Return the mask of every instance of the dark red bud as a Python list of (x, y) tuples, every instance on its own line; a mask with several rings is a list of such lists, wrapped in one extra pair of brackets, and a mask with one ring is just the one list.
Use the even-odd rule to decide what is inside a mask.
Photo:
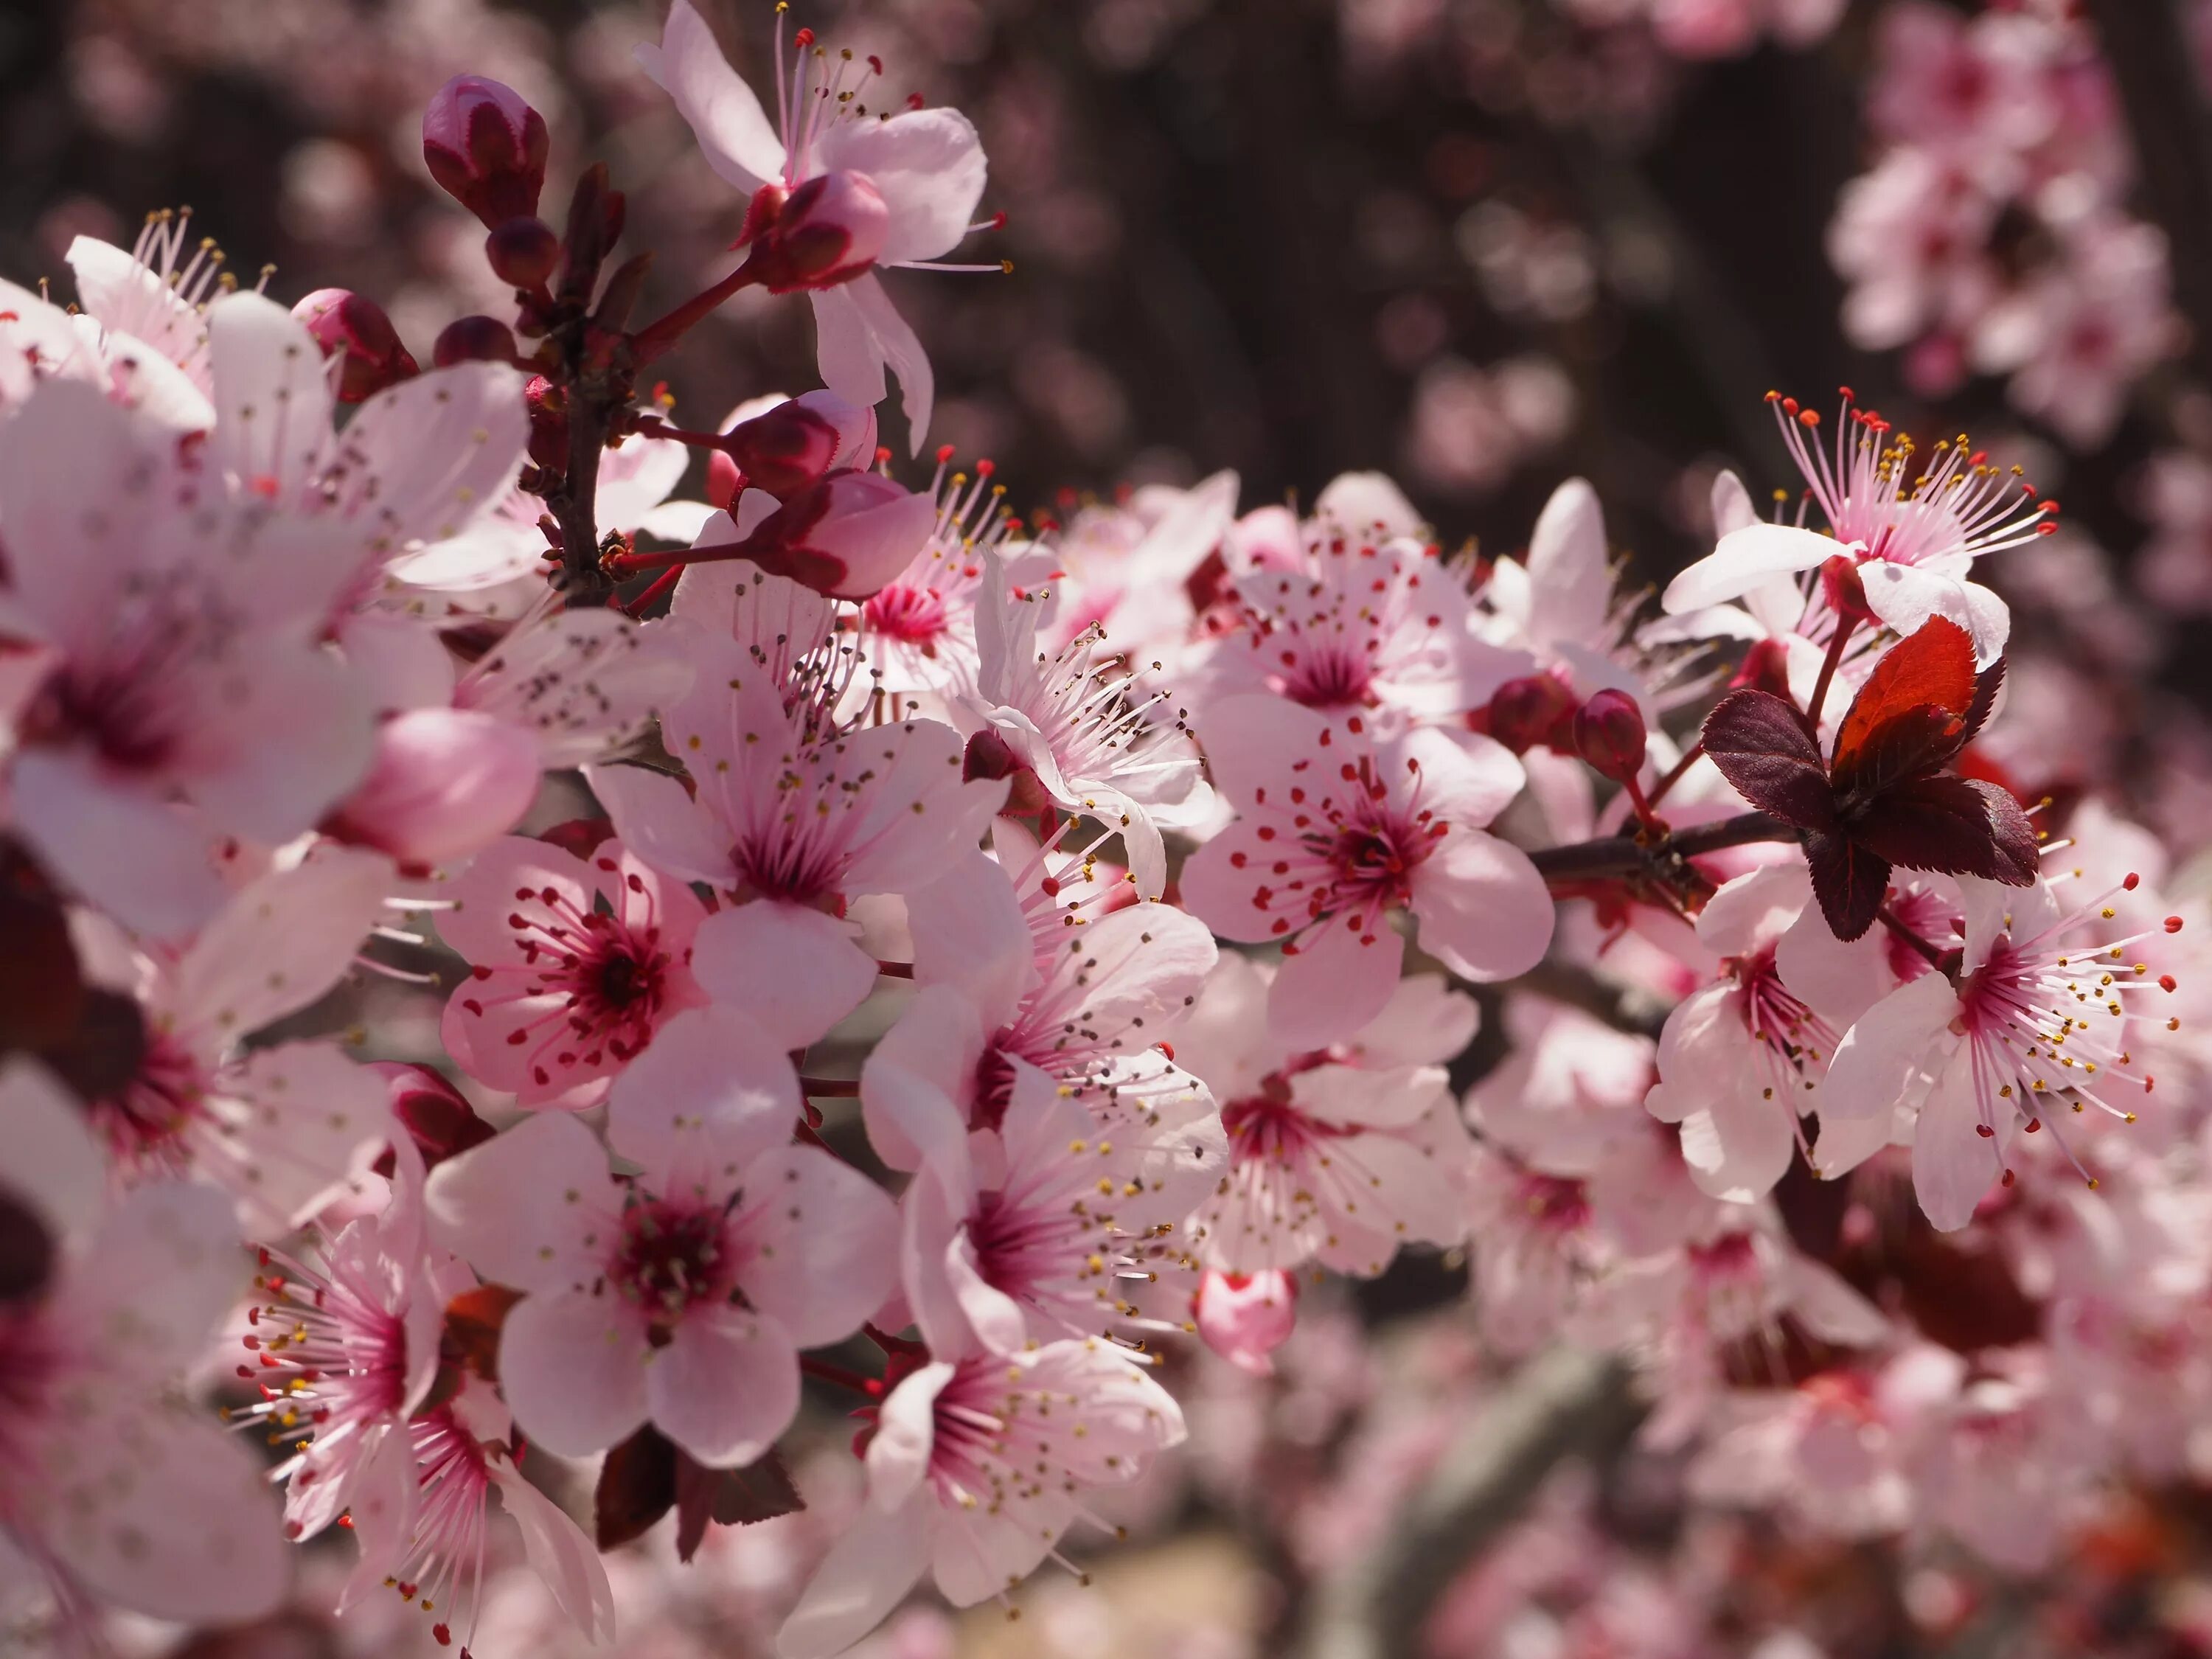
[(568, 432), (566, 395), (562, 389), (543, 376), (534, 376), (526, 386), (526, 401), (529, 410), (530, 429), (528, 452), (533, 463), (555, 471), (564, 470), (568, 461)]
[(1647, 732), (1643, 714), (1633, 696), (1610, 688), (1592, 695), (1575, 714), (1573, 726), (1576, 750), (1595, 771), (1614, 783), (1625, 784), (1636, 777), (1643, 766), (1647, 744)]
[[(747, 483), (783, 499), (816, 482), (828, 471), (842, 441), (836, 426), (798, 400), (790, 400), (738, 424), (725, 435), (714, 459), (726, 459), (732, 475), (741, 473)], [(727, 504), (712, 494), (715, 476), (710, 463), (710, 501), (720, 506)]]
[[(877, 186), (863, 174), (838, 171), (809, 179), (782, 200), (772, 220), (758, 230), (748, 263), (762, 284), (775, 293), (838, 285), (866, 271), (882, 251), (889, 227), (889, 211)], [(757, 195), (746, 216), (749, 228), (764, 217), (763, 198)]]
[(532, 215), (507, 221), (489, 234), (485, 245), (486, 258), (495, 276), (518, 289), (535, 289), (548, 281), (557, 266), (561, 251), (558, 237), (550, 226)]
[(434, 97), (423, 117), (423, 149), (426, 163), (435, 181), (490, 228), (535, 213), (544, 178), (550, 140), (544, 118), (511, 88), (484, 77), (465, 75), (453, 78)]
[(1856, 561), (1849, 555), (1836, 555), (1827, 559), (1819, 568), (1823, 595), (1831, 609), (1838, 616), (1862, 624), (1874, 620), (1859, 574)]
[(969, 738), (963, 755), (963, 781), (1012, 779), (1008, 799), (1000, 810), (1002, 816), (1032, 817), (1051, 810), (1052, 801), (1035, 772), (1019, 757), (996, 731), (986, 727)]
[(509, 325), (487, 315), (471, 315), (455, 319), (441, 332), (434, 344), (434, 362), (440, 368), (472, 361), (512, 362), (516, 356), (516, 342)]
[(323, 289), (308, 295), (294, 307), (293, 314), (316, 339), (325, 357), (343, 356), (337, 395), (342, 403), (358, 404), (381, 390), (417, 374), (419, 367), (403, 345), (387, 315), (373, 301), (343, 289)]
[(1787, 699), (1790, 696), (1787, 650), (1779, 640), (1764, 639), (1756, 641), (1747, 653), (1744, 661), (1731, 681), (1729, 690), (1753, 688)]
[[(374, 1067), (386, 1079), (392, 1111), (413, 1140), (427, 1169), (492, 1139), (496, 1132), (443, 1076), (426, 1066), (398, 1062), (374, 1062)], [(388, 1147), (373, 1168), (389, 1177), (396, 1166), (393, 1155)]]
[(1518, 755), (1539, 744), (1565, 738), (1571, 733), (1561, 729), (1570, 720), (1575, 708), (1572, 695), (1560, 681), (1549, 675), (1539, 674), (1510, 680), (1497, 689), (1489, 704), (1487, 727), (1491, 735)]

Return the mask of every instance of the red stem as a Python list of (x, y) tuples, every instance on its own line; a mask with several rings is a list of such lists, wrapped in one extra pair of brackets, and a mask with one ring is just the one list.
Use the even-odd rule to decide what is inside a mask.
[(809, 1097), (850, 1098), (858, 1097), (860, 1086), (857, 1079), (841, 1079), (803, 1077), (799, 1079), (803, 1093)]
[(635, 619), (641, 619), (645, 610), (653, 602), (672, 590), (683, 574), (684, 565), (679, 563), (669, 568), (633, 600), (620, 607), (625, 614)]
[(810, 1355), (802, 1354), (799, 1358), (799, 1367), (804, 1374), (844, 1388), (872, 1399), (881, 1399), (884, 1391), (881, 1381)]
[(677, 565), (757, 557), (757, 550), (747, 541), (720, 543), (672, 551), (610, 555), (605, 561), (605, 568), (617, 579)]
[(694, 325), (720, 307), (726, 301), (757, 280), (750, 258), (721, 280), (652, 323), (631, 337), (634, 362), (642, 367), (668, 352)]
[(1657, 805), (1704, 754), (1702, 740), (1692, 744), (1674, 767), (1656, 782), (1649, 797), (1649, 803), (1655, 810)]
[(1856, 616), (1846, 614), (1840, 617), (1828, 646), (1810, 701), (1806, 717), (1806, 727), (1817, 745), (1820, 714), (1844, 648), (1857, 623)]

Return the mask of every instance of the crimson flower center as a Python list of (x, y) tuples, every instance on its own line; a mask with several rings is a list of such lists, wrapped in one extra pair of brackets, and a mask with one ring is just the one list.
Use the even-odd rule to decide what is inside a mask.
[(933, 589), (896, 584), (878, 592), (866, 601), (863, 608), (866, 626), (870, 632), (910, 643), (927, 644), (944, 634), (948, 622), (943, 597)]
[(648, 1199), (632, 1205), (622, 1217), (622, 1231), (609, 1267), (609, 1279), (620, 1295), (659, 1316), (677, 1317), (695, 1303), (727, 1296), (735, 1266), (728, 1243), (726, 1213), (720, 1206), (696, 1208)]

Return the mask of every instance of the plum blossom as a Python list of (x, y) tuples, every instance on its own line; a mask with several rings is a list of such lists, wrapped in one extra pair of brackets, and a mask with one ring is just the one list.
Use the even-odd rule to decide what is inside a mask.
[(65, 1636), (89, 1638), (96, 1607), (107, 1604), (179, 1621), (244, 1621), (273, 1611), (284, 1598), (290, 1571), (273, 1499), (246, 1449), (216, 1426), (164, 1401), (162, 1391), (198, 1358), (244, 1285), (246, 1267), (226, 1196), (204, 1184), (153, 1181), (104, 1206), (101, 1160), (75, 1105), (35, 1064), (17, 1058), (0, 1071), (0, 1133), (9, 1150), (0, 1194), (17, 1239), (29, 1228), (46, 1242), (45, 1275), (0, 1310), (0, 1540), (42, 1581), (58, 1607)]
[(146, 1041), (135, 1074), (112, 1095), (92, 1103), (89, 1113), (118, 1180), (127, 1184), (168, 1175), (191, 1175), (228, 1191), (248, 1237), (279, 1238), (346, 1185), (362, 1150), (383, 1140), (391, 1128), (383, 1080), (330, 1039), (304, 1038), (247, 1048), (254, 1034), (318, 1000), (345, 975), (393, 883), (391, 865), (373, 854), (326, 847), (292, 867), (274, 869), (244, 885), (186, 948), (134, 950), (89, 916), (82, 927), (102, 975), (137, 997), (146, 1020)]
[(1086, 1516), (1085, 1492), (1135, 1481), (1159, 1452), (1181, 1443), (1186, 1431), (1181, 1410), (1160, 1386), (1105, 1342), (1073, 1340), (1051, 1342), (1013, 1360), (988, 1356), (933, 1360), (910, 1371), (884, 1400), (867, 1446), (868, 1501), (862, 1517), (830, 1551), (776, 1640), (783, 1659), (823, 1659), (843, 1651), (878, 1623), (927, 1571), (946, 1601), (963, 1607), (1004, 1594), (1050, 1556), (1070, 1526)]
[[(1966, 1226), (1994, 1181), (2013, 1182), (2006, 1155), (2015, 1133), (2046, 1131), (2065, 1146), (2056, 1114), (2061, 1103), (2132, 1122), (2136, 1099), (2149, 1093), (2154, 1079), (2136, 1066), (2127, 1046), (2127, 1003), (2172, 981), (2126, 955), (2129, 945), (2180, 930), (2180, 917), (2083, 944), (2081, 934), (2116, 916), (2115, 897), (2136, 884), (2132, 875), (2112, 889), (2068, 908), (2043, 879), (2024, 890), (1964, 876), (1965, 946), (1955, 973), (1923, 973), (1875, 1003), (1845, 1033), (1832, 1060), (1821, 1110), (1838, 1120), (1887, 1124), (1898, 1111), (1917, 1114), (1911, 1137), (1913, 1186), (1929, 1220), (1945, 1232)], [(1822, 1174), (1835, 1175), (1845, 1165), (1823, 1153)]]
[(1517, 794), (1524, 779), (1518, 761), (1489, 738), (1426, 727), (1376, 741), (1356, 714), (1340, 721), (1280, 698), (1254, 695), (1226, 699), (1208, 712), (1200, 731), (1218, 786), (1240, 817), (1195, 854), (1184, 868), (1182, 890), (1194, 912), (1227, 938), (1283, 944), (1286, 959), (1269, 998), (1269, 1023), (1279, 1034), (1316, 1045), (1349, 1036), (1382, 1010), (1396, 981), (1405, 942), (1390, 921), (1401, 909), (1418, 922), (1420, 947), (1456, 973), (1478, 981), (1512, 976), (1540, 959), (1551, 939), (1553, 911), (1541, 878), (1525, 854), (1482, 829)]
[(1167, 866), (1162, 827), (1188, 826), (1205, 820), (1212, 801), (1183, 714), (1166, 691), (1150, 690), (1125, 656), (1103, 656), (1103, 632), (1090, 629), (1048, 655), (1036, 641), (1042, 597), (1010, 597), (995, 556), (985, 556), (984, 588), (975, 601), (976, 671), (974, 690), (964, 707), (1006, 750), (1013, 765), (1030, 770), (1053, 805), (1095, 818), (1121, 834), (1133, 879), (1144, 896), (1157, 897), (1166, 884)]
[(2056, 504), (2023, 483), (2019, 469), (2002, 469), (1962, 441), (1941, 440), (1923, 461), (1911, 440), (1874, 411), (1859, 409), (1846, 389), (1832, 447), (1818, 445), (1819, 416), (1791, 398), (1772, 398), (1778, 422), (1829, 529), (1826, 535), (1789, 525), (1759, 523), (1728, 532), (1712, 553), (1674, 577), (1662, 599), (1668, 613), (1678, 614), (1735, 599), (1774, 576), (1816, 568), (1839, 554), (1850, 555), (1869, 610), (1882, 625), (1910, 635), (1933, 617), (1944, 617), (1968, 630), (1982, 665), (2001, 655), (2009, 632), (2009, 611), (1996, 594), (1968, 579), (1976, 558), (2027, 543), (2055, 529)]
[[(1833, 939), (1811, 902), (1811, 887), (1802, 866), (1794, 861), (1765, 866), (1723, 884), (1698, 916), (1698, 939), (1723, 960), (1723, 975), (1680, 1003), (1669, 1015), (1657, 1048), (1659, 1077), (1645, 1103), (1656, 1117), (1680, 1125), (1684, 1158), (1699, 1188), (1716, 1198), (1741, 1202), (1762, 1197), (1787, 1170), (1794, 1151), (1807, 1149), (1799, 1120), (1820, 1109), (1819, 1084), (1844, 1028), (1891, 987), (1881, 936), (1869, 934), (1849, 945)], [(1790, 982), (1790, 969), (1801, 965), (1804, 994)]]
[(992, 595), (989, 556), (1020, 553), (1023, 525), (1004, 508), (1005, 485), (992, 483), (994, 469), (989, 460), (977, 462), (974, 474), (947, 471), (952, 451), (940, 449), (933, 492), (939, 516), (930, 537), (905, 570), (866, 599), (861, 613), (868, 651), (889, 692), (933, 692), (953, 697), (974, 692), (976, 670), (979, 611)]
[(1225, 562), (1216, 574), (1213, 560), (1228, 550), (1241, 480), (1234, 471), (1222, 471), (1185, 489), (1165, 484), (1145, 485), (1113, 501), (1084, 504), (1049, 537), (1045, 546), (1056, 561), (1053, 613), (1045, 625), (1048, 641), (1062, 645), (1095, 624), (1142, 658), (1177, 649), (1189, 633), (1213, 582), (1231, 572)]
[(885, 396), (885, 368), (898, 376), (914, 452), (919, 454), (933, 404), (933, 376), (919, 341), (893, 307), (875, 270), (894, 265), (929, 268), (968, 234), (985, 182), (986, 161), (974, 127), (956, 111), (921, 109), (872, 112), (858, 94), (882, 69), (878, 59), (860, 69), (849, 51), (833, 59), (802, 29), (789, 82), (777, 74), (778, 122), (771, 125), (755, 92), (732, 71), (690, 0), (676, 0), (659, 43), (638, 48), (638, 63), (672, 98), (715, 173), (750, 197), (746, 234), (765, 219), (765, 234), (755, 239), (755, 258), (806, 235), (805, 258), (784, 285), (807, 288), (815, 309), (822, 378), (831, 391), (857, 405), (874, 405)]
[(471, 964), (447, 1004), (442, 1031), (447, 1050), (464, 1070), (492, 1087), (512, 1091), (521, 1106), (586, 1107), (604, 1099), (612, 1078), (650, 1043), (657, 1029), (675, 1015), (707, 1000), (690, 969), (692, 942), (707, 913), (689, 887), (645, 866), (617, 840), (605, 841), (584, 860), (543, 842), (510, 836), (494, 844), (441, 890), (450, 905), (437, 916), (441, 935)]
[(798, 1351), (849, 1336), (881, 1303), (896, 1270), (896, 1219), (879, 1188), (817, 1147), (789, 1144), (800, 1110), (797, 1079), (775, 1042), (739, 1015), (694, 1011), (670, 1022), (615, 1084), (608, 1119), (611, 1146), (641, 1172), (628, 1182), (608, 1173), (606, 1151), (577, 1118), (544, 1114), (433, 1170), (426, 1194), (432, 1233), (488, 1278), (526, 1293), (502, 1327), (499, 1366), (502, 1391), (523, 1431), (553, 1452), (580, 1456), (613, 1445), (649, 1421), (707, 1468), (739, 1468), (764, 1455), (799, 1408)]
[(518, 380), (509, 369), (475, 363), (422, 377), (379, 394), (337, 434), (330, 427), (331, 397), (319, 349), (302, 327), (272, 301), (241, 292), (211, 307), (207, 325), (216, 424), (204, 443), (188, 444), (72, 380), (46, 381), (0, 439), (0, 533), (10, 551), (0, 629), (30, 648), (41, 668), (14, 715), (13, 787), (17, 826), (58, 871), (131, 927), (173, 937), (206, 920), (222, 897), (205, 848), (219, 834), (278, 843), (313, 826), (367, 771), (374, 751), (368, 699), (356, 677), (320, 641), (328, 620), (386, 557), (459, 527), (507, 481), (525, 438)]

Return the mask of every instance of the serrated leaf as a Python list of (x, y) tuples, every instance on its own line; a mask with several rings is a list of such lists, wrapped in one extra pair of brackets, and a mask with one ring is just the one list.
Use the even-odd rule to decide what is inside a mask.
[(1731, 693), (1716, 706), (1705, 723), (1701, 738), (1707, 754), (1730, 784), (1751, 804), (1796, 827), (1806, 830), (1831, 828), (1835, 817), (1832, 794), (1817, 750), (1793, 704), (1770, 693), (1746, 688)]

